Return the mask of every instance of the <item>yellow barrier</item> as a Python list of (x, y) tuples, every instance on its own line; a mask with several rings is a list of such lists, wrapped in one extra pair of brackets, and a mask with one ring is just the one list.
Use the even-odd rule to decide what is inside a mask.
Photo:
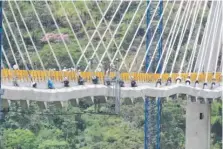
[[(48, 76), (52, 79), (56, 81), (62, 81), (65, 76), (69, 78), (69, 80), (73, 80), (73, 81), (77, 80), (76, 76), (76, 72), (68, 71), (65, 72), (61, 71), (51, 71), (33, 70), (29, 71), (29, 72), (25, 70), (15, 70), (3, 69), (2, 72), (2, 80), (4, 81), (8, 80), (12, 80), (15, 75), (20, 80), (29, 81), (30, 79), (29, 73), (34, 81), (45, 81), (48, 77)], [(155, 82), (160, 78), (160, 74), (144, 73), (121, 73), (121, 78), (125, 81), (130, 81), (130, 76), (133, 76), (134, 79), (139, 82)], [(91, 76), (95, 73), (87, 72), (81, 72), (81, 76), (87, 81), (91, 81)], [(199, 75), (199, 82), (204, 82), (204, 81), (206, 77), (206, 73), (202, 73), (200, 74)], [(99, 77), (100, 81), (103, 81), (104, 76), (104, 72), (96, 72), (95, 74)], [(221, 82), (222, 78), (221, 73), (216, 73), (216, 82)], [(191, 76), (191, 81), (195, 81), (197, 77), (197, 73), (192, 73)], [(212, 73), (208, 73), (208, 82), (211, 82), (213, 78), (213, 74)], [(170, 74), (163, 74), (162, 76), (162, 80), (164, 81), (168, 79), (169, 75)], [(173, 73), (171, 77), (173, 81), (178, 77), (178, 73)], [(188, 73), (182, 73), (181, 76), (184, 81), (188, 76)], [(116, 73), (112, 72), (109, 77), (114, 77)]]

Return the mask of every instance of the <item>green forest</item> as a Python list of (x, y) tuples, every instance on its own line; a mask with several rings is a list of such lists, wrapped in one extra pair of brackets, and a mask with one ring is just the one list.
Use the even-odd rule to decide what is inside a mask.
[[(39, 109), (36, 103), (31, 103), (30, 108), (28, 109), (21, 108), (20, 103), (13, 103), (9, 112), (5, 113), (5, 116), (0, 125), (1, 131), (0, 148), (5, 149), (144, 149), (144, 106), (143, 102), (135, 102), (134, 104), (124, 103), (121, 106), (121, 111), (119, 115), (114, 114), (114, 103), (110, 100), (108, 103), (100, 104), (100, 109), (95, 109), (95, 104), (86, 104), (86, 102), (81, 103), (78, 107), (69, 106), (63, 109), (56, 107), (51, 103), (48, 110)], [(166, 149), (185, 149), (185, 101), (179, 100), (177, 101), (170, 101), (162, 103), (161, 128), (161, 148)], [(222, 110), (221, 103), (215, 102), (212, 104), (211, 123), (211, 139), (212, 145), (211, 149), (221, 149), (222, 115)], [(155, 144), (156, 136), (153, 132), (151, 144)], [(155, 122), (150, 124), (154, 124), (151, 129), (156, 129)], [(151, 121), (155, 121), (156, 119), (151, 119)]]
[[(12, 102), (9, 111), (4, 113), (3, 118), (0, 123), (0, 149), (144, 149), (144, 105), (143, 101), (135, 100), (134, 104), (126, 102), (122, 99), (121, 111), (119, 115), (114, 114), (114, 103), (112, 99), (105, 103), (92, 104), (94, 103), (80, 102), (80, 106), (73, 106), (69, 103), (67, 108), (59, 108), (55, 105), (50, 103), (47, 109), (40, 109), (35, 102), (31, 102), (29, 109), (24, 109), (19, 102)], [(25, 68), (22, 60), (19, 54), (18, 48), (24, 53), (26, 53), (22, 40), (23, 39), (33, 62), (35, 63), (35, 69), (42, 69), (41, 64), (35, 52), (30, 36), (33, 40), (46, 69), (53, 68), (58, 68), (48, 43), (41, 40), (44, 36), (41, 26), (32, 7), (31, 2), (17, 2), (18, 6), (13, 2), (4, 2), (4, 11), (7, 18), (3, 20), (5, 26), (3, 26), (5, 34), (3, 38), (3, 46), (8, 57), (10, 65), (15, 64), (11, 50), (15, 53), (20, 68)], [(62, 2), (63, 8), (58, 1), (47, 1), (62, 33), (68, 35), (69, 39), (66, 43), (76, 64), (81, 54), (80, 48), (70, 27), (71, 25), (79, 41), (81, 47), (85, 48), (89, 39), (85, 31), (91, 36), (96, 28), (91, 20), (88, 10), (82, 1), (75, 1), (77, 12), (75, 12), (75, 8), (71, 2)], [(180, 99), (176, 101), (162, 102), (161, 129), (161, 149), (185, 149), (185, 108), (186, 102)], [(212, 104), (211, 121), (211, 149), (218, 149), (222, 148), (222, 102), (215, 102)], [(46, 33), (58, 33), (57, 28), (47, 5), (44, 1), (32, 2)], [(121, 53), (125, 54), (147, 5), (145, 1), (141, 6), (121, 46)], [(54, 50), (61, 67), (73, 67), (62, 41), (50, 41), (51, 45)], [(133, 1), (128, 10), (115, 37), (115, 41), (119, 44), (132, 17), (137, 8), (139, 2)], [(143, 23), (138, 32), (127, 59), (127, 63), (131, 62), (138, 46), (145, 32), (146, 24), (146, 18)], [(95, 2), (91, 1), (86, 3), (97, 26), (102, 16)], [(123, 2), (119, 9), (117, 14), (111, 24), (111, 32), (114, 32), (129, 2)], [(112, 35), (107, 31), (104, 38), (100, 39), (98, 32), (93, 39), (93, 46), (97, 46), (100, 40), (104, 41), (106, 46), (109, 42)], [(114, 1), (105, 16), (105, 20), (110, 21), (119, 4), (119, 1)], [(172, 16), (163, 36), (163, 40), (165, 41), (175, 17)], [(99, 5), (102, 11), (105, 11), (109, 3), (108, 1), (99, 1)], [(113, 56), (117, 49), (114, 42), (109, 48), (109, 53)], [(106, 23), (104, 20), (99, 27), (99, 31), (102, 35), (106, 28)], [(87, 59), (91, 57), (93, 50), (92, 46), (88, 46), (86, 54)], [(202, 31), (200, 34), (202, 37), (209, 8), (208, 6), (205, 18), (202, 22)], [(100, 44), (98, 53), (99, 58), (103, 55), (104, 47)], [(187, 30), (182, 44), (184, 49), (188, 37), (189, 31)], [(154, 145), (156, 138), (155, 134), (153, 130), (151, 148), (155, 149)], [(80, 68), (84, 69), (87, 63), (82, 59), (79, 64)], [(156, 17), (150, 29), (154, 31), (157, 21)], [(173, 16), (177, 11), (180, 3), (176, 3), (174, 7), (174, 11)], [(158, 2), (154, 2), (151, 6), (152, 13)], [(145, 51), (146, 44), (144, 41), (140, 50)], [(173, 3), (169, 2), (166, 12), (170, 10)], [(109, 60), (107, 54), (102, 61), (106, 63)], [(65, 9), (70, 21), (69, 25), (64, 12)], [(192, 43), (195, 39), (196, 31), (194, 31), (192, 38)], [(168, 13), (164, 13), (164, 24), (167, 18)], [(182, 53), (177, 59), (177, 64), (182, 58)], [(139, 63), (135, 62), (134, 68), (139, 68)], [(82, 26), (77, 11), (79, 14), (85, 27)], [(188, 56), (192, 51), (192, 46), (189, 47)], [(139, 54), (138, 60), (142, 59), (143, 54)], [(3, 56), (4, 65), (8, 65)], [(197, 20), (202, 18), (200, 12)], [(21, 37), (18, 28), (22, 31), (22, 38)], [(25, 58), (28, 64), (28, 57), (24, 54)], [(10, 7), (14, 10), (15, 19)], [(171, 67), (171, 63), (167, 67), (168, 71)], [(17, 48), (15, 41), (20, 43)], [(157, 128), (152, 124), (151, 129)], [(176, 50), (177, 44), (172, 47)], [(23, 22), (23, 18), (27, 25), (25, 26)], [(155, 47), (154, 42), (151, 49)], [(171, 62), (174, 57), (171, 55)], [(11, 25), (8, 27), (7, 21)], [(29, 30), (30, 34), (27, 31), (26, 26)], [(176, 66), (177, 71), (180, 66)], [(6, 38), (6, 32), (9, 39)], [(188, 66), (186, 62), (185, 68)], [(122, 71), (126, 71), (123, 67)], [(201, 42), (199, 37), (199, 44)], [(11, 44), (10, 48), (9, 40)]]
[[(129, 2), (124, 2), (120, 5), (119, 1), (114, 1), (109, 5), (111, 1), (99, 1), (98, 5), (93, 1), (86, 2), (86, 6), (82, 1), (68, 2), (49, 1), (47, 2), (34, 2), (16, 2), (8, 2), (4, 3), (4, 15), (3, 24), (5, 34), (8, 38), (3, 38), (3, 45), (10, 64), (15, 64), (15, 58), (20, 68), (24, 68), (24, 62), (23, 62), (18, 49), (20, 49), (27, 64), (34, 63), (36, 67), (33, 69), (54, 68), (58, 69), (54, 56), (56, 56), (61, 67), (62, 68), (66, 67), (67, 68), (74, 67), (72, 64), (64, 44), (61, 40), (50, 39), (50, 44), (42, 39), (48, 34), (56, 35), (60, 32), (69, 37), (65, 41), (68, 49), (74, 62), (83, 70), (86, 66), (86, 60), (81, 55), (81, 49), (85, 51), (85, 57), (95, 59), (97, 64), (99, 59), (102, 59), (102, 65), (110, 62), (109, 56), (121, 59), (121, 54), (124, 56), (127, 53), (127, 55), (125, 62), (127, 66), (132, 62), (133, 58), (137, 51), (137, 48), (141, 45), (137, 58), (133, 66), (133, 71), (136, 71), (145, 53), (146, 46), (145, 41), (140, 44), (146, 31), (146, 17), (144, 14), (147, 7), (147, 3), (143, 2), (139, 6), (139, 2), (135, 1)], [(174, 3), (170, 2), (168, 3), (164, 2), (163, 7), (165, 7), (163, 18), (163, 25), (166, 25), (163, 35), (163, 47), (173, 25), (173, 23), (180, 6), (179, 2)], [(184, 66), (184, 69), (188, 67), (188, 63), (192, 52), (193, 45), (196, 39), (200, 21), (202, 24), (199, 36), (201, 37), (203, 34), (208, 14), (209, 7), (207, 7), (203, 18), (201, 18), (202, 14), (202, 9), (198, 12), (197, 21), (190, 42)], [(158, 24), (158, 12), (156, 12), (150, 26), (150, 32), (151, 36), (155, 33), (155, 29)], [(185, 49), (189, 34), (189, 30), (192, 22), (189, 22), (182, 43), (182, 49)], [(155, 36), (148, 55), (150, 58), (157, 44), (158, 38)], [(174, 70), (175, 71), (179, 70), (180, 62), (183, 58), (183, 54), (179, 54)], [(157, 7), (158, 2), (155, 1), (150, 4), (151, 17)], [(172, 53), (166, 69), (167, 72), (169, 72), (173, 62), (174, 56)], [(108, 48), (108, 53), (103, 56), (105, 49), (104, 45), (108, 45), (112, 36), (114, 39)], [(44, 66), (41, 66), (40, 61), (35, 51), (32, 40), (39, 54)], [(179, 42), (179, 38), (177, 38), (173, 47), (174, 52), (177, 48), (177, 43)], [(154, 71), (157, 61), (154, 61), (150, 71)], [(181, 14), (182, 16), (185, 10), (186, 4), (184, 2)], [(129, 47), (135, 32), (136, 35), (131, 47)], [(201, 38), (198, 38), (197, 49), (201, 43)], [(93, 34), (92, 44), (87, 45)], [(116, 53), (118, 45), (120, 48), (121, 53), (117, 53)], [(123, 66), (121, 71), (127, 71), (127, 68)], [(14, 59), (11, 51), (15, 52), (15, 57)], [(110, 27), (110, 31), (106, 29), (108, 25)], [(98, 50), (94, 55), (94, 48)], [(116, 30), (120, 21), (121, 23), (118, 29)], [(7, 66), (6, 59), (3, 63)], [(123, 12), (125, 14), (121, 22)], [(181, 33), (179, 31), (177, 37), (179, 37)], [(171, 14), (168, 20), (167, 20), (169, 13)], [(180, 28), (184, 27), (182, 22)], [(31, 62), (29, 60), (28, 55), (30, 55)], [(140, 26), (138, 29), (141, 19), (142, 21)], [(96, 28), (99, 32), (94, 32)], [(16, 45), (16, 41), (21, 44)], [(121, 42), (123, 37), (125, 37), (122, 43)], [(102, 18), (104, 12), (108, 12), (103, 16)], [(193, 20), (191, 16), (189, 20)], [(142, 67), (142, 71), (146, 70)], [(126, 49), (129, 49), (128, 54)], [(136, 11), (134, 19), (133, 16)], [(53, 54), (51, 48), (52, 48), (54, 52)], [(81, 57), (80, 61), (77, 60)], [(172, 7), (172, 13), (170, 13)], [(20, 33), (20, 31), (22, 35), (22, 39)], [(115, 33), (115, 36), (111, 34)], [(101, 41), (105, 44), (103, 45)]]

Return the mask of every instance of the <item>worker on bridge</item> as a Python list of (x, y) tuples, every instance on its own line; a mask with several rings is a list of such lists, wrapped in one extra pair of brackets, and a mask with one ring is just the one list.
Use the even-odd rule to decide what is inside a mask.
[(32, 81), (31, 85), (33, 88), (37, 88), (37, 83), (34, 81)]
[(160, 87), (162, 85), (162, 81), (161, 78), (159, 78), (156, 83), (156, 87)]
[(120, 79), (119, 83), (120, 87), (126, 87), (124, 85), (124, 81)]
[(131, 87), (137, 87), (136, 81), (135, 80), (133, 76), (130, 77), (131, 81)]
[(31, 87), (36, 88), (37, 88), (37, 84), (33, 79), (29, 71), (28, 70), (28, 74), (31, 81)]
[(111, 84), (111, 80), (109, 76), (110, 76), (110, 69), (109, 69), (105, 72), (104, 85), (110, 86)]
[(166, 86), (171, 85), (172, 81), (171, 77), (170, 77), (167, 79)]
[[(15, 76), (14, 78), (13, 76), (13, 82), (12, 80), (13, 86), (18, 87), (19, 86), (18, 81), (18, 79), (16, 75)], [(13, 67), (14, 70), (18, 70), (19, 69), (18, 65), (14, 64)]]
[(124, 87), (124, 81), (120, 78), (117, 79), (116, 75), (115, 77), (113, 77), (112, 81), (115, 82), (117, 81), (120, 87)]
[(55, 89), (53, 82), (51, 79), (48, 79), (48, 89)]
[(19, 87), (18, 80), (17, 82), (17, 77), (13, 77), (13, 82), (12, 80), (13, 86), (18, 87)]
[(98, 84), (99, 82), (99, 77), (97, 76), (92, 76), (92, 80), (93, 84)]
[(79, 69), (77, 74), (78, 80), (78, 85), (84, 85), (84, 81), (85, 82), (83, 78), (80, 73), (81, 71)]
[(78, 76), (78, 85), (84, 85), (84, 79), (80, 76)]
[(64, 87), (69, 87), (69, 81), (67, 77), (64, 77), (63, 84), (64, 82)]

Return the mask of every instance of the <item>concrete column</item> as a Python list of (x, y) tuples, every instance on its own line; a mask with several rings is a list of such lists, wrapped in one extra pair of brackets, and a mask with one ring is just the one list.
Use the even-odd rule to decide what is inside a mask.
[(211, 104), (208, 103), (192, 102), (188, 100), (187, 102), (186, 113), (186, 149), (210, 149), (210, 137), (211, 127), (210, 120)]

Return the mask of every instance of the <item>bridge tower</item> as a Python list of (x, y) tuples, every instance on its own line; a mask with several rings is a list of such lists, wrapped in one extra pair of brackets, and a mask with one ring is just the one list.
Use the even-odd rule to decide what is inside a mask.
[[(197, 97), (188, 97), (186, 109), (186, 149), (210, 149), (211, 140), (210, 135), (211, 137), (211, 104), (208, 99), (205, 99)], [(195, 71), (200, 68), (199, 67), (198, 63), (199, 65), (203, 60), (203, 64), (202, 68), (204, 72), (214, 72), (214, 64), (217, 58), (217, 52), (212, 52), (214, 51), (210, 50), (213, 45), (215, 50), (216, 50), (220, 47), (216, 47), (221, 40), (221, 50), (223, 53), (222, 44), (222, 35), (223, 13), (223, 2), (221, 1), (212, 1), (211, 4), (210, 13), (208, 17), (210, 17), (206, 20), (210, 22), (205, 27), (205, 31), (208, 33), (206, 34), (212, 38), (209, 39), (214, 39), (214, 42), (206, 41), (202, 42), (205, 43), (199, 48), (205, 50), (205, 52), (201, 51), (199, 51), (197, 64), (195, 66)], [(215, 20), (216, 20), (216, 16), (213, 14), (219, 14), (217, 19), (219, 19), (219, 20), (218, 24)], [(215, 29), (217, 29), (217, 34), (213, 34)], [(217, 9), (217, 4), (218, 6), (220, 2), (220, 9)], [(206, 56), (202, 56), (201, 52), (202, 53), (206, 53)], [(214, 30), (211, 26), (215, 26)], [(219, 10), (219, 12), (216, 11)], [(207, 66), (210, 65), (210, 67)]]
[[(0, 68), (4, 67), (2, 65), (2, 36), (3, 32), (2, 25), (2, 7), (3, 9), (2, 4), (4, 2), (0, 1), (0, 60), (1, 60), (0, 64)], [(1, 96), (3, 92), (1, 88), (1, 77), (0, 79), (0, 118), (1, 120), (3, 115), (2, 110), (2, 100)], [(0, 69), (0, 73), (1, 75), (1, 70), (3, 69)]]
[[(160, 149), (160, 143), (161, 137), (160, 139), (161, 121), (161, 100), (160, 98), (154, 99), (149, 99), (149, 97), (146, 97), (145, 100), (145, 114), (144, 133), (144, 149), (150, 149), (150, 146), (156, 146), (156, 149)], [(159, 4), (158, 19), (162, 19), (161, 20), (158, 25), (159, 25), (158, 29), (158, 33), (156, 33), (157, 37), (155, 38), (159, 40), (158, 46), (158, 50), (157, 63), (160, 59), (162, 54), (162, 37), (159, 37), (162, 35), (163, 23), (162, 15), (163, 11), (163, 0), (161, 0), (156, 2), (160, 3)], [(146, 37), (146, 50), (150, 50), (148, 48), (151, 38), (151, 32), (149, 28)], [(149, 65), (150, 61), (150, 57), (149, 52), (145, 52), (147, 53), (146, 58), (145, 68), (147, 72)], [(147, 16), (146, 20), (147, 24), (147, 29), (149, 25), (151, 20), (150, 17), (150, 8), (148, 8), (146, 17)], [(158, 69), (157, 73), (161, 73), (162, 69), (162, 63), (159, 63)], [(147, 0), (147, 5), (149, 5), (150, 1), (151, 0)], [(154, 138), (152, 137), (156, 136), (155, 140), (153, 140)], [(155, 144), (151, 143), (154, 142), (155, 142)], [(158, 39), (161, 38), (161, 40)]]
[[(149, 144), (151, 139), (150, 136), (151, 134), (149, 128), (150, 120), (149, 122), (150, 114), (149, 116), (150, 112), (149, 111), (151, 107), (149, 98), (147, 96), (145, 99), (144, 110), (145, 108), (144, 114), (145, 114), (144, 131), (144, 149), (149, 149)], [(148, 50), (148, 46), (150, 39), (150, 29), (149, 29), (146, 36), (146, 50)], [(147, 28), (150, 21), (150, 8), (148, 8), (146, 16)], [(146, 58), (145, 67), (145, 71), (147, 70), (149, 63), (149, 53), (147, 53)], [(149, 5), (149, 0), (147, 0), (147, 5)]]

